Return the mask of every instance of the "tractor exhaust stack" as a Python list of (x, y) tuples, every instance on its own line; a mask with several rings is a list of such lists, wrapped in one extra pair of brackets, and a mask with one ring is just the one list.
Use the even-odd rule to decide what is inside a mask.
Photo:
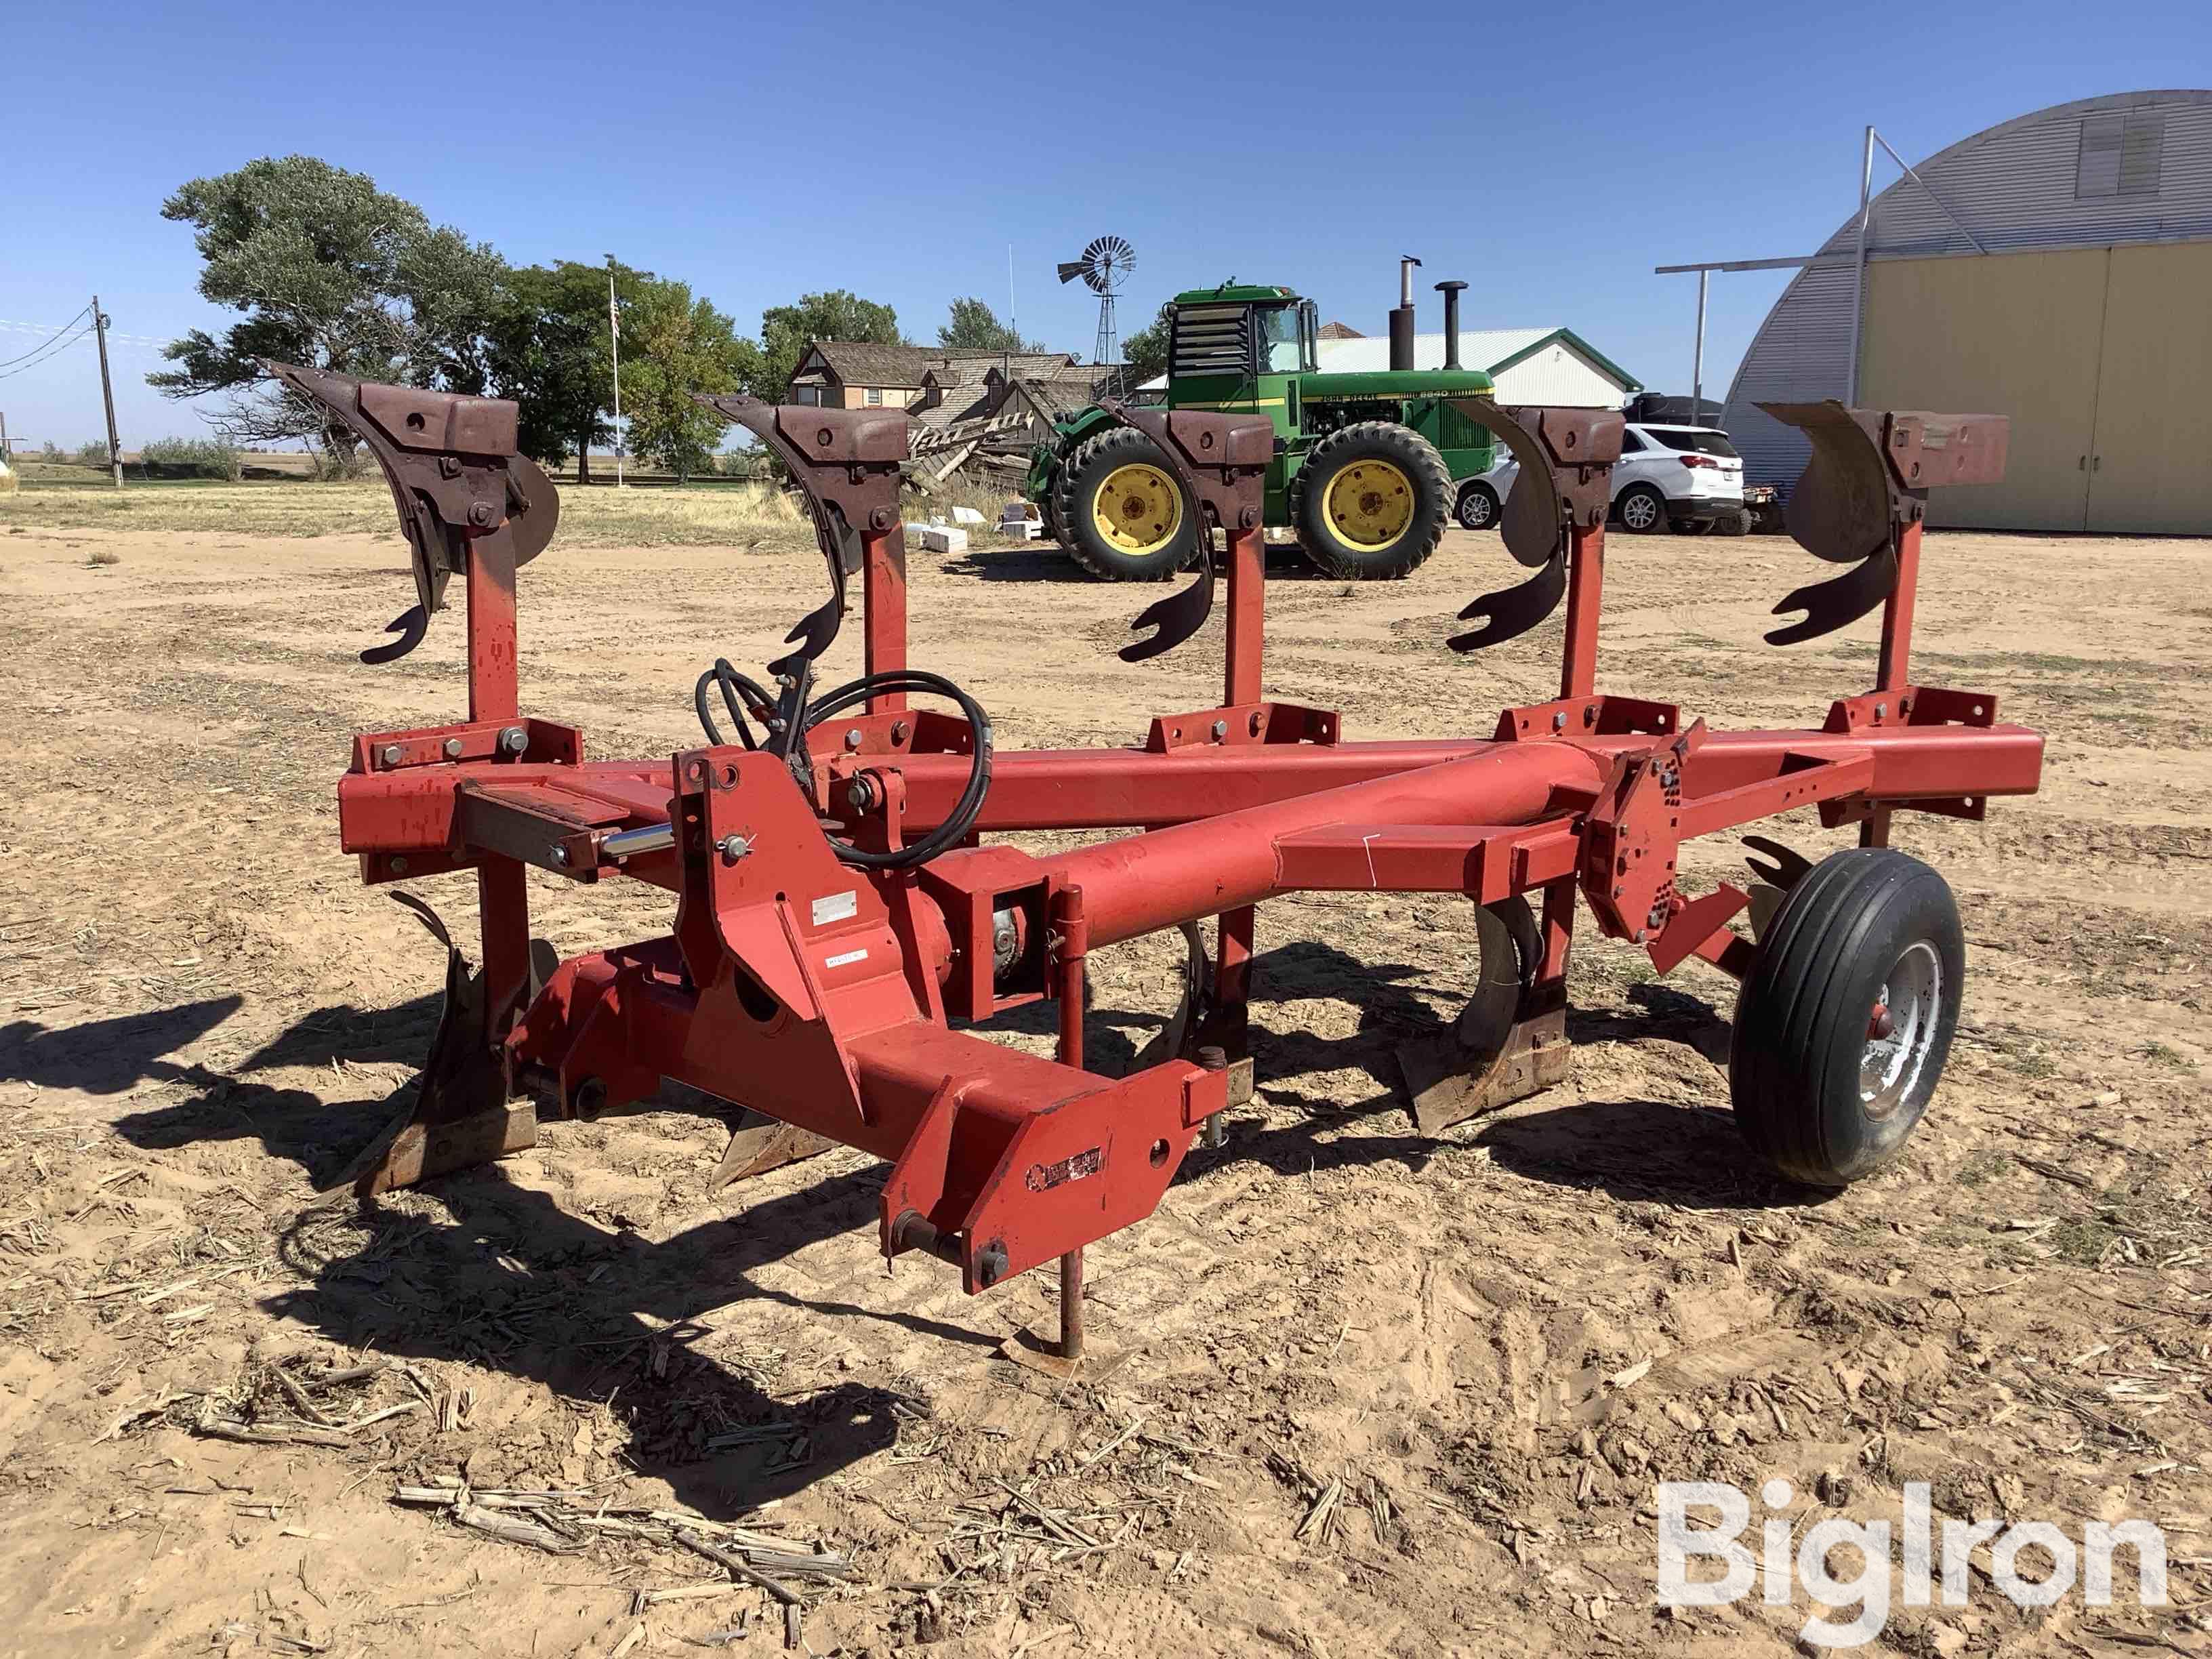
[(1434, 285), (1443, 297), (1444, 357), (1443, 367), (1447, 371), (1462, 368), (1460, 342), (1459, 296), (1469, 283), (1461, 280), (1449, 280)]
[(1414, 256), (1401, 256), (1401, 297), (1399, 305), (1389, 313), (1389, 367), (1393, 372), (1411, 371), (1414, 366), (1415, 312), (1413, 297), (1413, 270), (1422, 264)]

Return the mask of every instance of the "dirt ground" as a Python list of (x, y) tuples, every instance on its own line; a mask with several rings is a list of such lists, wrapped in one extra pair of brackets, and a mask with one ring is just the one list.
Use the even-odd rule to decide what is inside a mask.
[[(1933, 1111), (1895, 1167), (1832, 1199), (1779, 1183), (1744, 1151), (1724, 1108), (1729, 982), (1696, 962), (1662, 983), (1626, 949), (1593, 940), (1577, 951), (1573, 1083), (1431, 1142), (1411, 1133), (1395, 1046), (1456, 1014), (1472, 964), (1462, 900), (1312, 896), (1261, 912), (1255, 1099), (1218, 1152), (1195, 1151), (1158, 1216), (1091, 1251), (1094, 1338), (1137, 1352), (1103, 1383), (1060, 1386), (997, 1357), (1004, 1337), (1054, 1320), (1048, 1273), (970, 1299), (935, 1264), (876, 1255), (877, 1164), (840, 1152), (705, 1196), (723, 1126), (673, 1113), (547, 1127), (536, 1151), (360, 1210), (313, 1197), (410, 1093), (436, 1006), (439, 952), (337, 850), (333, 791), (351, 732), (459, 714), (458, 617), (397, 665), (354, 661), (409, 599), (397, 539), (51, 527), (19, 508), (0, 523), (0, 1653), (648, 1654), (703, 1644), (781, 1651), (781, 1610), (669, 1534), (742, 1526), (847, 1557), (852, 1577), (801, 1576), (808, 1651), (1064, 1656), (1787, 1652), (1811, 1606), (1656, 1608), (1655, 1481), (1789, 1480), (1790, 1523), (1892, 1513), (1911, 1480), (1948, 1516), (2159, 1522), (2169, 1540), (2171, 1607), (2141, 1609), (2124, 1554), (2116, 1606), (2015, 1610), (1976, 1564), (1970, 1607), (1893, 1610), (1884, 1650), (1917, 1656), (2212, 1651), (2212, 1237), (2204, 1068), (2212, 1062), (2212, 560), (2204, 544), (1943, 534), (1929, 542), (1917, 665), (1924, 682), (1984, 690), (2050, 739), (2044, 793), (1996, 804), (1986, 824), (1901, 817), (1897, 838), (1955, 884), (1971, 946), (1965, 1025)], [(750, 548), (551, 550), (522, 576), (525, 708), (582, 725), (595, 754), (664, 754), (692, 742), (691, 678), (716, 653), (757, 662), (815, 597), (816, 566), (773, 538)], [(1218, 631), (1148, 665), (1110, 654), (1151, 591), (1080, 582), (1053, 556), (1010, 549), (915, 562), (914, 659), (973, 689), (1006, 745), (1131, 742), (1151, 714), (1214, 700)], [(1786, 540), (1615, 539), (1601, 684), (1741, 725), (1808, 725), (1872, 674), (1872, 624), (1787, 652), (1759, 642), (1774, 599), (1824, 572)], [(1455, 734), (1545, 695), (1556, 627), (1469, 662), (1441, 647), (1461, 605), (1517, 574), (1493, 537), (1458, 534), (1407, 583), (1352, 589), (1285, 570), (1270, 593), (1272, 693), (1343, 711), (1346, 735)], [(1153, 940), (1094, 957), (1093, 1063), (1118, 1066), (1172, 1006), (1174, 952)], [(664, 895), (535, 883), (537, 924), (565, 954), (665, 927)], [(394, 1493), (458, 1482), (550, 1553)], [(206, 1423), (325, 1422), (305, 1443), (222, 1440)], [(1692, 849), (1694, 882), (1740, 869), (1732, 841)], [(550, 1530), (492, 1495), (560, 1491)], [(1810, 854), (1842, 843), (1808, 818), (1766, 827)], [(416, 884), (462, 930), (467, 886)]]

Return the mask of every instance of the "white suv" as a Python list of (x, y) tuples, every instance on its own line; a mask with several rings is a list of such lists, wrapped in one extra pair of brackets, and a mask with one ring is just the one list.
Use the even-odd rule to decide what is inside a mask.
[[(1749, 528), (1745, 507), (1742, 460), (1724, 433), (1712, 428), (1630, 422), (1624, 429), (1621, 456), (1613, 470), (1613, 516), (1626, 531), (1647, 534), (1669, 527), (1686, 533), (1701, 533), (1718, 527), (1725, 533), (1743, 533)], [(1490, 471), (1465, 481), (1457, 497), (1456, 518), (1464, 528), (1492, 528), (1518, 471), (1510, 456)]]

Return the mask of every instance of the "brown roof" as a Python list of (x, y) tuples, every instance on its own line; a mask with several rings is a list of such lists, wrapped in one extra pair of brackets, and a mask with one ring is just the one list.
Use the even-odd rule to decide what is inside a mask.
[(1358, 331), (1338, 321), (1330, 321), (1321, 325), (1317, 331), (1317, 337), (1323, 339), (1346, 339), (1366, 337)]
[(921, 346), (817, 341), (803, 355), (794, 381), (817, 356), (838, 382), (847, 386), (920, 386), (927, 370), (945, 357), (941, 351)]
[(1093, 381), (1061, 377), (1024, 377), (1017, 380), (1015, 389), (1046, 415), (1055, 419), (1081, 410), (1096, 400)]

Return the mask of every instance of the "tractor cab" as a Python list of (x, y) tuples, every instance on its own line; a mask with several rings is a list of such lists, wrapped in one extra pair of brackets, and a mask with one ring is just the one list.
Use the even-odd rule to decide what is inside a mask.
[(1169, 374), (1165, 401), (1170, 407), (1253, 408), (1270, 411), (1279, 434), (1287, 436), (1292, 429), (1286, 377), (1316, 372), (1317, 316), (1314, 304), (1284, 287), (1224, 285), (1216, 289), (1182, 293), (1171, 303)]

